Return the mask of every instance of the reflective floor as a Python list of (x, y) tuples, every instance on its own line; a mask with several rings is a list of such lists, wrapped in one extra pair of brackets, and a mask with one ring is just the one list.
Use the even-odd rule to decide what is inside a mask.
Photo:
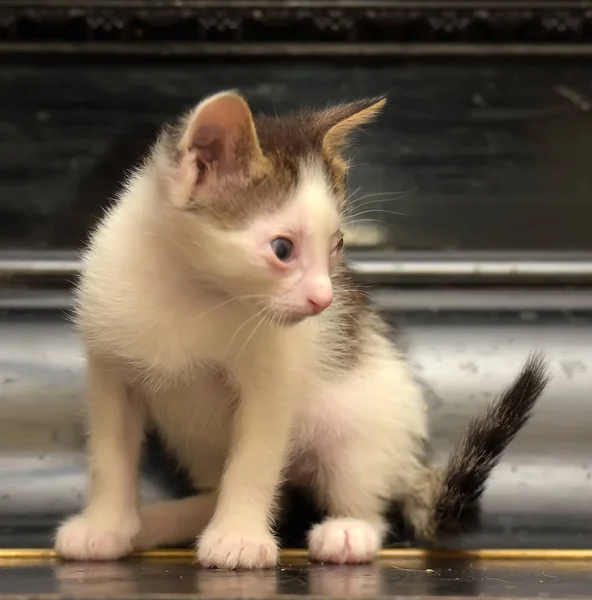
[[(491, 478), (483, 500), (484, 515), (482, 528), (472, 536), (451, 540), (448, 546), (466, 548), (592, 548), (592, 413), (590, 403), (592, 384), (592, 311), (542, 311), (530, 310), (517, 311), (401, 311), (394, 320), (401, 329), (397, 335), (424, 390), (429, 409), (435, 459), (444, 459), (450, 444), (461, 436), (471, 416), (480, 410), (515, 376), (526, 356), (535, 348), (548, 353), (552, 379), (531, 420), (511, 446)], [(10, 311), (0, 317), (0, 547), (47, 547), (58, 521), (81, 507), (86, 486), (86, 471), (83, 428), (84, 360), (79, 338), (58, 311)], [(142, 467), (142, 494), (146, 501), (189, 494), (176, 466), (153, 444)], [(304, 499), (290, 496), (280, 536), (286, 547), (302, 546), (307, 529), (316, 517)], [(409, 537), (398, 530), (389, 543), (399, 547), (409, 545)], [(401, 295), (393, 290), (382, 299)], [(432, 291), (433, 302), (437, 306), (438, 296)]]
[(384, 559), (373, 565), (339, 566), (309, 565), (306, 560), (284, 560), (282, 566), (267, 572), (237, 572), (207, 571), (196, 568), (189, 560), (141, 560), (116, 563), (96, 564), (61, 563), (53, 560), (0, 560), (0, 598), (41, 598), (162, 599), (198, 597), (203, 598), (281, 598), (297, 596), (336, 598), (428, 597), (436, 596), (463, 597), (536, 598), (583, 598), (592, 596), (592, 562), (570, 560), (468, 561), (428, 558), (424, 560)]

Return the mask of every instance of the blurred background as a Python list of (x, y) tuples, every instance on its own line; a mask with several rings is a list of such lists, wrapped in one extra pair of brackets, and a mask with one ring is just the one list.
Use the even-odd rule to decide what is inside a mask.
[[(512, 379), (532, 348), (547, 352), (554, 378), (534, 417), (498, 468), (484, 499), (485, 521), (479, 533), (450, 543), (459, 547), (584, 548), (592, 544), (592, 1), (582, 0), (287, 0), (0, 0), (0, 546), (47, 547), (55, 523), (81, 505), (86, 484), (82, 411), (84, 361), (80, 341), (66, 319), (79, 266), (77, 251), (117, 190), (125, 173), (140, 159), (161, 125), (209, 94), (227, 88), (241, 89), (256, 111), (284, 111), (386, 93), (390, 100), (380, 120), (357, 137), (349, 186), (354, 220), (347, 232), (347, 251), (353, 270), (399, 334), (430, 403), (435, 457), (442, 458), (476, 412)], [(142, 473), (146, 499), (187, 494), (182, 477), (153, 441)], [(294, 496), (283, 532), (286, 545), (300, 545), (311, 511), (304, 499)], [(403, 528), (390, 539), (395, 547), (411, 544)]]

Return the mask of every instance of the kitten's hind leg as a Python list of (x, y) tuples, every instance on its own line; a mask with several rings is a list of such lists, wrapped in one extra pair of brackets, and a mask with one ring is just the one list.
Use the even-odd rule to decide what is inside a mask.
[(386, 527), (382, 515), (384, 506), (379, 497), (374, 495), (371, 489), (365, 488), (363, 478), (355, 480), (343, 473), (333, 473), (328, 479), (327, 484), (331, 489), (326, 499), (328, 507), (328, 517), (319, 524), (315, 525), (309, 533), (309, 553), (312, 559), (321, 562), (337, 564), (346, 563), (365, 563), (373, 561), (381, 546)]
[(384, 524), (378, 519), (372, 521), (346, 517), (344, 518), (329, 518), (313, 527), (309, 533), (309, 554), (313, 560), (324, 563), (339, 564), (355, 564), (372, 562), (381, 548), (384, 531)]
[(323, 468), (317, 479), (317, 490), (320, 503), (327, 509), (328, 517), (322, 522), (314, 526), (309, 533), (309, 553), (312, 559), (321, 562), (337, 564), (346, 563), (366, 563), (372, 561), (381, 548), (386, 526), (383, 517), (385, 510), (385, 503), (381, 494), (382, 482), (376, 479), (375, 465), (368, 464), (364, 457), (362, 448), (354, 449), (342, 447), (333, 448), (331, 465)]
[(63, 523), (56, 533), (55, 549), (63, 558), (75, 560), (114, 560), (131, 552), (133, 538), (141, 528), (137, 505), (138, 495), (138, 468), (144, 429), (144, 416), (142, 408), (134, 399), (128, 396), (125, 383), (112, 368), (93, 357), (89, 357), (88, 385), (89, 425), (88, 459), (90, 474), (90, 494), (86, 508), (82, 512)]
[[(397, 498), (406, 493), (414, 475), (420, 467), (421, 441), (425, 436), (425, 419), (418, 391), (402, 369), (393, 361), (369, 359), (368, 363), (361, 365), (340, 383), (325, 390), (316, 405), (319, 416), (314, 425), (314, 438), (312, 445), (319, 467), (316, 476), (316, 491), (320, 506), (326, 510), (329, 518), (312, 529), (309, 535), (309, 551), (312, 558), (319, 561), (335, 563), (358, 563), (372, 561), (381, 548), (387, 528), (385, 518), (393, 498)], [(393, 389), (398, 394), (392, 399)]]
[(149, 504), (141, 507), (140, 512), (142, 525), (140, 531), (133, 541), (134, 551), (144, 551), (160, 547), (186, 545), (194, 541), (196, 537), (201, 533), (211, 519), (215, 508), (216, 498), (215, 494), (202, 494), (191, 497)]

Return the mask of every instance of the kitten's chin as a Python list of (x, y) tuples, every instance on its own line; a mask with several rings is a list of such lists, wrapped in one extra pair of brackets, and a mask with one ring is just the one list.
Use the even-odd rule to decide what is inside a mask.
[(306, 319), (307, 319), (309, 315), (288, 315), (282, 324), (284, 326), (291, 326), (296, 325), (302, 322)]
[(289, 313), (279, 312), (270, 318), (270, 322), (274, 325), (278, 327), (288, 327), (300, 324), (301, 323), (312, 315), (307, 314), (295, 313)]

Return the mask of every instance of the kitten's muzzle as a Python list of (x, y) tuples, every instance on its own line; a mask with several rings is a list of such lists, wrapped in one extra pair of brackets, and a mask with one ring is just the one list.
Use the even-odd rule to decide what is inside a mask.
[(322, 298), (308, 298), (308, 305), (309, 309), (313, 315), (318, 314), (322, 312), (331, 305), (332, 301), (332, 292), (331, 294)]
[(307, 291), (306, 300), (307, 309), (311, 315), (315, 315), (321, 313), (330, 306), (333, 300), (333, 291), (331, 281), (329, 277), (318, 277)]

